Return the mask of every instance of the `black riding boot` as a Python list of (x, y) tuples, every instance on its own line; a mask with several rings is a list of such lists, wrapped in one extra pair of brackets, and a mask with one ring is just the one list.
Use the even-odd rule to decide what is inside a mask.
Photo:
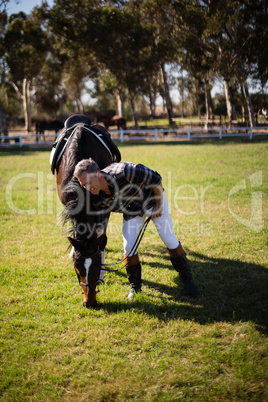
[(177, 248), (173, 250), (169, 250), (170, 255), (170, 259), (172, 263), (173, 266), (179, 274), (180, 275), (180, 279), (183, 285), (187, 295), (188, 296), (192, 298), (196, 298), (197, 296), (197, 290), (195, 285), (193, 281), (191, 272), (188, 259), (187, 260), (186, 254), (180, 244)]
[(140, 292), (141, 292), (141, 282), (142, 284), (141, 275), (141, 264), (140, 264), (138, 255), (134, 255), (132, 260), (130, 256), (126, 259), (129, 261), (126, 267), (127, 277), (129, 281), (130, 285), (130, 291), (128, 295), (128, 300), (132, 302), (135, 293)]

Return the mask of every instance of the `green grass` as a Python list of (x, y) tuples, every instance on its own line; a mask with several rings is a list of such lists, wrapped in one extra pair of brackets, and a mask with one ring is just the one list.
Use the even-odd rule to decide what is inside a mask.
[[(143, 292), (131, 303), (127, 302), (128, 284), (124, 270), (117, 273), (107, 273), (98, 295), (99, 306), (95, 311), (82, 308), (82, 297), (72, 263), (68, 256), (66, 235), (59, 222), (58, 216), (62, 208), (57, 199), (54, 179), (49, 170), (49, 151), (26, 149), (0, 152), (1, 180), (1, 297), (0, 320), (1, 363), (0, 400), (5, 401), (211, 401), (263, 401), (268, 399), (267, 328), (268, 307), (267, 300), (267, 222), (268, 208), (267, 157), (268, 145), (267, 141), (242, 141), (219, 142), (120, 145), (123, 160), (143, 163), (159, 171), (163, 177), (163, 183), (170, 205), (175, 231), (187, 251), (200, 296), (195, 302), (185, 296), (176, 272), (172, 268), (165, 249), (151, 222), (139, 249), (143, 267)], [(114, 262), (122, 258), (121, 215), (113, 214), (110, 221), (106, 260)], [(229, 191), (241, 188), (232, 195)]]

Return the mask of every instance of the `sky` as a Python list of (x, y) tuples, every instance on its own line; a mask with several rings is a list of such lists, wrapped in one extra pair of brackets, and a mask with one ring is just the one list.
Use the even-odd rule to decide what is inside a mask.
[[(27, 14), (29, 14), (35, 6), (41, 6), (42, 2), (42, 0), (10, 0), (8, 3), (6, 8), (7, 10), (8, 15), (22, 11)], [(51, 7), (55, 1), (51, 0), (47, 0), (47, 2)]]

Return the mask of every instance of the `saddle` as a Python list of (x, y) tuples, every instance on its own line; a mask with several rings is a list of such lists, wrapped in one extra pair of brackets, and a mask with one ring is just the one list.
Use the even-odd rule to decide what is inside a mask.
[(110, 134), (102, 125), (96, 124), (91, 125), (91, 120), (87, 116), (81, 115), (72, 115), (65, 121), (64, 125), (64, 129), (57, 139), (53, 144), (50, 156), (50, 160), (51, 170), (53, 175), (58, 170), (62, 156), (65, 150), (68, 143), (72, 137), (76, 130), (75, 129), (78, 125), (82, 125), (88, 133), (95, 136), (101, 143), (105, 149), (109, 152), (111, 156), (112, 162), (121, 162), (121, 155), (119, 150), (112, 140)]

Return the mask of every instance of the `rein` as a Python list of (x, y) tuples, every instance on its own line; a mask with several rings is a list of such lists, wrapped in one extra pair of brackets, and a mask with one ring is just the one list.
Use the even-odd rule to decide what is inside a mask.
[[(148, 217), (145, 221), (134, 243), (132, 248), (126, 257), (125, 257), (121, 260), (115, 263), (111, 263), (103, 264), (100, 269), (105, 271), (112, 272), (117, 272), (121, 270), (127, 266), (126, 262), (121, 268), (115, 269), (105, 268), (108, 266), (115, 266), (120, 264), (128, 258), (131, 259), (135, 254), (139, 246), (144, 235), (146, 229), (152, 217)], [(89, 283), (88, 282), (84, 283), (80, 281), (80, 283), (79, 281), (80, 286), (86, 286), (89, 292), (89, 290), (90, 286), (95, 286), (100, 284), (102, 282), (99, 278), (97, 281)], [(90, 255), (85, 257), (86, 258), (90, 258), (94, 256), (99, 250), (99, 247), (95, 252)], [(133, 253), (132, 257), (129, 255)]]
[[(111, 266), (115, 266), (121, 264), (126, 259), (130, 257), (130, 259), (134, 256), (139, 246), (144, 235), (146, 229), (151, 219), (151, 217), (148, 217), (145, 221), (134, 243), (132, 248), (126, 257), (125, 257), (121, 260), (115, 263), (111, 263), (103, 264), (102, 268), (101, 269), (105, 271), (112, 272), (117, 272), (120, 270), (121, 270), (127, 266), (128, 262), (124, 264), (121, 268), (115, 269), (103, 268), (104, 265), (104, 267)], [(133, 254), (132, 255), (132, 256), (129, 255)]]

